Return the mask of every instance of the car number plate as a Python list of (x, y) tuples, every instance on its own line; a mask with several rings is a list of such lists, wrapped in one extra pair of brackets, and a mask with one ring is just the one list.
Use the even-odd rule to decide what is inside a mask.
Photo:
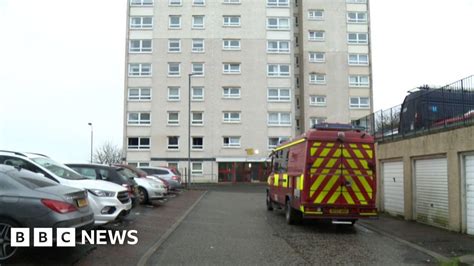
[(349, 210), (347, 209), (330, 209), (329, 212), (331, 214), (349, 214)]
[(78, 207), (80, 208), (84, 207), (88, 205), (88, 203), (87, 199), (78, 199), (77, 202)]

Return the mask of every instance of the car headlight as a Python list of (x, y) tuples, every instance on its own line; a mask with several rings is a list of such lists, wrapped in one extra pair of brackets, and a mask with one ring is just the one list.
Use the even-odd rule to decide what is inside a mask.
[(88, 189), (89, 192), (94, 195), (98, 197), (113, 197), (115, 196), (115, 192), (102, 190), (98, 189)]

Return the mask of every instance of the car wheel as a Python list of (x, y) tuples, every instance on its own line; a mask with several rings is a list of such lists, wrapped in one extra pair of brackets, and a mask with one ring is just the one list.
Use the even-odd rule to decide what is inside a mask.
[(17, 224), (11, 220), (5, 219), (0, 218), (0, 262), (5, 261), (10, 258), (17, 253), (17, 247), (12, 247), (11, 245), (11, 241), (10, 236), (12, 227), (17, 227)]
[(287, 224), (293, 225), (301, 221), (301, 213), (291, 207), (291, 202), (289, 199), (286, 201), (285, 210), (285, 216)]
[(139, 186), (138, 199), (139, 197), (139, 202), (140, 204), (144, 204), (148, 203), (149, 200), (147, 191), (144, 188), (140, 187)]
[(267, 192), (266, 199), (266, 206), (268, 211), (272, 211), (273, 209), (273, 203), (271, 199), (270, 194), (271, 193)]

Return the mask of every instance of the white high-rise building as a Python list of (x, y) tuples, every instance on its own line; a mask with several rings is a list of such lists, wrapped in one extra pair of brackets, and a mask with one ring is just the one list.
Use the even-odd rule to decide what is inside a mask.
[[(266, 163), (269, 152), (279, 143), (305, 131), (315, 124), (323, 121), (345, 123), (369, 114), (372, 110), (369, 21), (368, 4), (365, 0), (130, 0), (128, 9), (124, 122), (124, 147), (128, 164), (177, 167), (182, 171), (187, 167), (188, 153), (188, 124), (190, 127), (192, 182), (226, 182), (266, 180)], [(188, 118), (188, 100), (191, 106), (190, 122)]]

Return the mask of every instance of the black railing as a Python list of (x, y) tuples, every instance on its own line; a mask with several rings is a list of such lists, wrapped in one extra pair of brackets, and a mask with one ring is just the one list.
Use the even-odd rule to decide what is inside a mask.
[(452, 128), (474, 124), (474, 75), (445, 86), (437, 88), (426, 86), (419, 87), (409, 92), (402, 104), (385, 110), (381, 110), (352, 122), (354, 126), (363, 127), (379, 141), (390, 140), (416, 135), (446, 130)]

